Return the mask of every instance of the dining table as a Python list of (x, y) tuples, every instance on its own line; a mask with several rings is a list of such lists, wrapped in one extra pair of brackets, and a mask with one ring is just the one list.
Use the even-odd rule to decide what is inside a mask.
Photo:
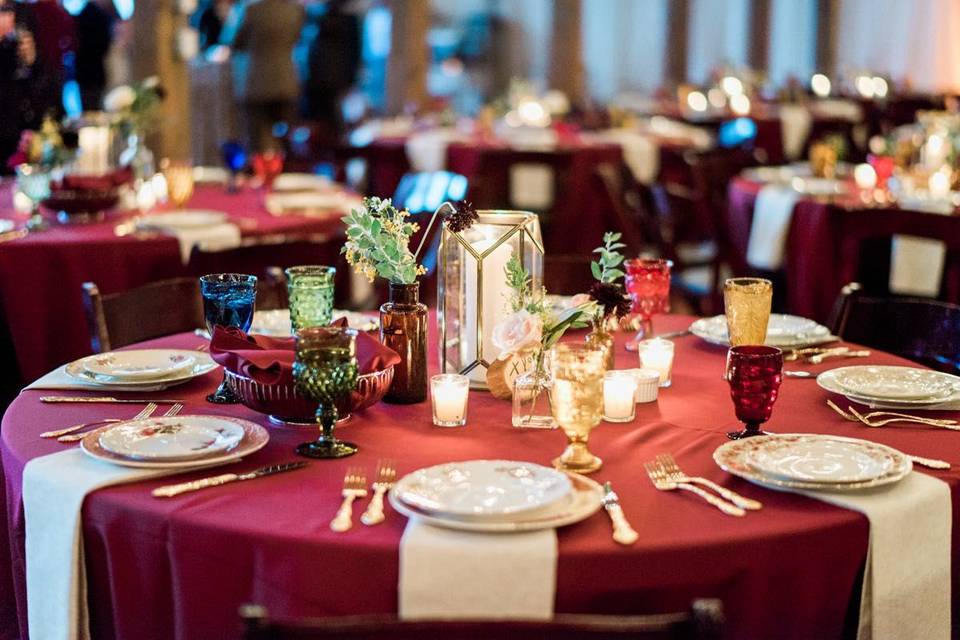
[[(171, 234), (160, 232), (140, 232), (128, 224), (143, 213), (139, 211), (109, 211), (102, 221), (62, 224), (51, 221), (47, 229), (0, 243), (0, 318), (4, 318), (19, 368), (19, 378), (25, 382), (32, 381), (55, 366), (91, 353), (90, 335), (83, 306), (81, 287), (84, 282), (94, 282), (102, 294), (120, 292), (158, 280), (189, 275), (177, 238)], [(197, 185), (193, 196), (185, 206), (192, 210), (226, 212), (229, 221), (237, 226), (243, 238), (290, 235), (325, 234), (335, 237), (340, 229), (340, 215), (311, 216), (270, 214), (264, 204), (265, 191), (247, 186), (230, 193), (221, 185)], [(14, 183), (0, 183), (0, 220), (11, 220), (21, 226), (26, 220), (26, 215), (16, 211), (12, 203)], [(160, 206), (157, 211), (170, 211), (174, 207)]]
[[(379, 460), (393, 459), (399, 476), (430, 465), (475, 459), (519, 460), (548, 465), (567, 444), (562, 431), (511, 427), (511, 403), (479, 390), (471, 390), (466, 425), (457, 429), (432, 426), (430, 402), (403, 405), (380, 403), (353, 415), (336, 433), (360, 446), (358, 454), (344, 459), (310, 461), (305, 469), (163, 499), (152, 497), (151, 490), (170, 482), (166, 477), (99, 489), (87, 495), (82, 507), (82, 533), (91, 631), (94, 638), (239, 638), (238, 606), (256, 602), (278, 617), (398, 613), (399, 549), (408, 519), (388, 507), (385, 521), (374, 526), (357, 525), (341, 534), (328, 526), (339, 506), (342, 481), (348, 467), (363, 467), (371, 475)], [(604, 511), (557, 530), (556, 613), (639, 614), (685, 610), (694, 598), (720, 598), (725, 610), (728, 637), (741, 639), (854, 637), (870, 529), (864, 514), (802, 495), (765, 489), (724, 472), (711, 456), (738, 425), (724, 373), (726, 350), (686, 333), (673, 338), (676, 348), (671, 387), (660, 389), (658, 401), (637, 405), (634, 421), (600, 424), (591, 432), (589, 447), (604, 463), (592, 478), (611, 482), (639, 538), (630, 547), (615, 543)], [(41, 432), (86, 420), (132, 417), (143, 405), (42, 403), (49, 391), (24, 390), (3, 415), (0, 439), (7, 544), (0, 545), (0, 638), (20, 638), (27, 627), (22, 495), (24, 466), (32, 460), (73, 446), (38, 437)], [(843, 419), (825, 403), (832, 396), (809, 378), (785, 378), (766, 430), (775, 433), (813, 433), (862, 438), (891, 446), (912, 455), (943, 458), (955, 464), (951, 471), (914, 470), (948, 484), (954, 521), (960, 504), (960, 460), (954, 431), (910, 425), (871, 428)], [(271, 437), (265, 448), (222, 470), (241, 472), (298, 459), (293, 447), (317, 435), (312, 427), (281, 427), (242, 405), (210, 405), (203, 400), (222, 379), (219, 369), (180, 386), (136, 397), (176, 398), (186, 404), (182, 414), (215, 414), (246, 418), (267, 427)], [(763, 509), (739, 518), (723, 514), (687, 492), (658, 492), (644, 473), (642, 463), (669, 452), (688, 474), (702, 476), (763, 503)], [(181, 333), (130, 347), (203, 348), (202, 338)], [(668, 314), (653, 319), (656, 333), (684, 331), (695, 318)], [(615, 366), (620, 369), (637, 367), (637, 356), (623, 348), (630, 335), (619, 332), (615, 338)], [(875, 351), (856, 364), (910, 364), (898, 357)], [(819, 365), (788, 363), (787, 367), (818, 373), (839, 365), (829, 360)], [(953, 593), (957, 594), (957, 529), (952, 530)], [(208, 470), (183, 473), (175, 481), (209, 477)], [(436, 351), (428, 354), (431, 374), (439, 370)], [(956, 412), (929, 412), (930, 417), (959, 417)], [(564, 340), (583, 341), (582, 332), (569, 332)], [(430, 337), (438, 336), (435, 319), (431, 318)]]

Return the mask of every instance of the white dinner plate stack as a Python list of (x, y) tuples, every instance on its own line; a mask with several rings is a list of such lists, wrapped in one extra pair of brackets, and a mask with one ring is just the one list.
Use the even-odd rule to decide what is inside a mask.
[(269, 439), (269, 434), (263, 427), (252, 422), (231, 417), (202, 415), (178, 415), (167, 417), (155, 417), (122, 422), (90, 432), (81, 441), (81, 449), (93, 458), (123, 466), (164, 469), (203, 467), (229, 462), (254, 452), (265, 446)]
[(926, 408), (957, 400), (960, 395), (960, 378), (946, 373), (914, 367), (867, 365), (836, 368), (820, 374), (817, 379), (818, 385), (828, 391), (843, 395), (849, 400), (870, 406), (881, 406), (885, 408)]
[(105, 389), (136, 391), (156, 390), (180, 384), (211, 371), (218, 366), (208, 354), (193, 350), (171, 349), (142, 349), (101, 353), (79, 359), (66, 365), (65, 369), (66, 375), (77, 381), (98, 386)]
[(575, 474), (568, 474), (533, 463), (503, 460), (474, 460), (443, 464), (418, 470), (401, 478), (390, 492), (389, 501), (399, 513), (435, 526), (477, 532), (504, 532), (527, 531), (554, 528), (583, 520), (599, 510), (603, 490), (596, 482)]
[[(781, 314), (770, 314), (766, 340), (766, 345), (784, 348), (799, 348), (836, 341), (837, 337), (832, 335), (828, 328), (809, 319), (798, 316)], [(729, 346), (729, 334), (725, 315), (718, 315), (713, 317), (697, 319), (690, 326), (691, 333), (713, 344)]]
[(713, 452), (716, 463), (727, 472), (768, 488), (779, 489), (798, 489), (840, 492), (875, 487), (898, 482), (912, 470), (912, 462), (908, 456), (892, 448), (865, 440), (835, 436), (808, 434), (772, 434), (728, 442)]

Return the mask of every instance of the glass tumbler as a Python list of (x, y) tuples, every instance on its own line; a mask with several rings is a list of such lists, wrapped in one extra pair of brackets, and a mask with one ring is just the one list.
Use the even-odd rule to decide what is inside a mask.
[(334, 297), (334, 285), (336, 268), (328, 266), (294, 266), (285, 270), (287, 281), (288, 294), (292, 332), (295, 336), (299, 330), (311, 327), (328, 325), (332, 320)]
[(724, 284), (724, 301), (730, 346), (751, 345), (761, 345), (765, 343), (772, 301), (772, 284), (770, 280), (758, 278), (736, 278), (726, 280)]
[[(252, 323), (255, 306), (257, 278), (252, 275), (228, 273), (206, 275), (200, 278), (200, 286), (207, 329), (212, 335), (215, 327), (235, 327), (247, 332)], [(207, 401), (219, 404), (233, 404), (240, 401), (224, 379), (216, 392), (207, 396)]]

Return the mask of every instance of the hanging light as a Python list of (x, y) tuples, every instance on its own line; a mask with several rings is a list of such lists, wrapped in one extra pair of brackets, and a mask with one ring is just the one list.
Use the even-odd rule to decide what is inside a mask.
[(821, 98), (829, 97), (831, 90), (831, 81), (825, 74), (819, 73), (815, 73), (811, 78), (810, 86), (815, 95)]

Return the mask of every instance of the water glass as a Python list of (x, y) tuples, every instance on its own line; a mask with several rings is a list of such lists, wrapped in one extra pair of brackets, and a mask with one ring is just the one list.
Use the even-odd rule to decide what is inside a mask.
[(652, 315), (669, 312), (669, 297), (672, 262), (664, 259), (639, 258), (625, 261), (624, 266), (626, 271), (625, 282), (626, 288), (633, 302), (632, 310), (640, 324), (638, 332), (633, 342), (628, 342), (626, 348), (631, 351), (637, 351), (637, 342), (652, 335)]
[(292, 332), (295, 336), (299, 330), (311, 327), (328, 325), (332, 320), (336, 268), (327, 266), (295, 266), (285, 270), (287, 281)]
[(604, 351), (586, 344), (562, 343), (555, 346), (552, 351), (553, 390), (551, 407), (555, 420), (567, 436), (569, 443), (562, 455), (552, 461), (556, 469), (581, 473), (589, 473), (599, 470), (603, 461), (587, 449), (588, 437), (593, 428), (601, 421), (603, 404), (604, 360)]
[[(228, 273), (206, 275), (200, 278), (200, 285), (206, 324), (211, 336), (216, 326), (238, 328), (246, 332), (252, 324), (255, 305), (257, 278), (252, 275)], [(210, 403), (229, 404), (240, 402), (224, 378), (217, 391), (206, 398)]]
[(167, 194), (170, 201), (177, 209), (181, 208), (189, 201), (193, 194), (195, 185), (193, 167), (189, 162), (176, 162), (167, 164), (163, 170), (163, 175), (167, 185)]
[(772, 302), (772, 281), (760, 278), (736, 278), (726, 280), (724, 284), (724, 301), (730, 346), (751, 345), (761, 345), (765, 343)]
[(746, 430), (727, 433), (729, 439), (740, 439), (757, 435), (765, 435), (759, 426), (770, 419), (773, 406), (778, 396), (782, 378), (783, 354), (779, 348), (760, 345), (745, 345), (730, 348), (727, 355), (726, 376), (729, 384), (737, 418), (746, 425)]

